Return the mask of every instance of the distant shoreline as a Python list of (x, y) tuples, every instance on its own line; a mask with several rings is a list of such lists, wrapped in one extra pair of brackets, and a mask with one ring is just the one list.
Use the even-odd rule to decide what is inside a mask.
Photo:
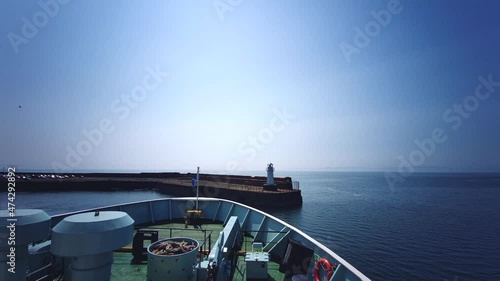
[[(91, 169), (85, 170), (76, 170), (69, 172), (56, 173), (51, 169), (24, 169), (16, 167), (17, 174), (59, 174), (63, 175), (74, 174), (134, 174), (132, 175), (141, 174), (162, 174), (167, 173), (192, 174), (196, 171), (188, 170), (180, 170), (175, 172), (155, 171), (133, 170), (124, 169), (108, 170)], [(384, 170), (364, 170), (354, 169), (350, 170), (344, 169), (328, 169), (309, 170), (281, 170), (277, 173), (286, 174), (290, 174), (306, 172), (309, 173), (376, 173), (398, 172), (398, 170), (393, 168)], [(500, 171), (459, 171), (448, 168), (435, 168), (439, 171), (432, 171), (427, 169), (414, 171), (413, 174), (500, 174)], [(239, 174), (232, 174), (235, 176), (246, 176), (257, 177), (265, 174), (265, 170), (243, 170), (239, 171), (231, 171)], [(204, 174), (225, 176), (228, 175), (228, 171), (222, 170), (207, 170)], [(0, 174), (6, 174), (8, 166), (3, 166), (4, 171), (0, 170)]]

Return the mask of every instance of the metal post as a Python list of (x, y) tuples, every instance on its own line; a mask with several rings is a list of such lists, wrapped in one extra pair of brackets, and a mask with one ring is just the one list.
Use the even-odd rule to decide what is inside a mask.
[(198, 210), (198, 206), (199, 194), (199, 167), (197, 167), (197, 172), (196, 183), (197, 187), (196, 198), (196, 210)]

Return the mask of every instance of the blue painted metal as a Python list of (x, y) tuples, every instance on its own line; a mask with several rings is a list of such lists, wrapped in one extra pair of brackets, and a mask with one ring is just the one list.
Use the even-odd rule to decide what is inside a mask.
[(217, 217), (217, 215), (220, 209), (220, 207), (222, 203), (220, 200), (217, 206), (217, 209), (216, 210), (212, 221), (215, 221)]
[(264, 247), (264, 250), (270, 252), (283, 252), (285, 249), (286, 245), (285, 241), (287, 241), (287, 239), (291, 231), (288, 227), (283, 227), (281, 231), (276, 236), (272, 238), (268, 244)]

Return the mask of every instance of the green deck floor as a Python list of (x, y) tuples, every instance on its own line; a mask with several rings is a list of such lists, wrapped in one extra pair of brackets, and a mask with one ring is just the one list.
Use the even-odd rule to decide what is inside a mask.
[[(145, 281), (147, 273), (147, 264), (145, 263), (138, 265), (131, 264), (132, 257), (132, 253), (122, 252), (114, 252), (114, 263), (112, 267), (111, 280), (114, 281)], [(200, 231), (194, 230), (193, 226), (189, 226), (189, 229), (184, 229), (184, 224), (174, 223), (169, 224), (159, 225), (148, 227), (147, 228), (159, 230), (159, 240), (172, 237), (189, 237), (198, 240), (201, 244), (204, 240), (204, 234)], [(275, 263), (271, 262), (268, 265), (268, 280), (278, 281), (282, 281), (284, 276), (278, 269), (279, 265)], [(211, 247), (213, 247), (219, 236), (220, 231), (222, 231), (223, 226), (219, 224), (204, 224), (201, 228), (212, 231), (211, 236)], [(245, 273), (246, 269), (244, 259), (244, 257), (240, 257), (238, 261), (238, 267), (240, 272)], [(251, 238), (245, 237), (244, 243), (241, 250), (251, 250)], [(245, 276), (236, 271), (233, 280), (236, 281), (240, 281), (247, 280)], [(171, 231), (164, 228), (176, 228), (181, 229)], [(149, 246), (149, 241), (145, 241), (144, 246), (145, 247)], [(205, 249), (208, 249), (208, 240), (206, 243)], [(210, 232), (207, 231), (207, 237)]]

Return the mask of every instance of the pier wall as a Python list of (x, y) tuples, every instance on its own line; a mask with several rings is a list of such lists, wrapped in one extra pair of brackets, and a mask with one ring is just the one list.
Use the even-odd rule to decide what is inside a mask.
[[(160, 173), (162, 174), (86, 174), (82, 179), (78, 174), (76, 178), (60, 179), (44, 179), (18, 180), (16, 184), (17, 190), (29, 192), (72, 191), (101, 191), (144, 190), (154, 190), (167, 195), (178, 197), (189, 197), (196, 196), (196, 189), (189, 184), (194, 174)], [(231, 200), (255, 207), (278, 208), (290, 208), (302, 206), (301, 191), (291, 189), (291, 178), (281, 178), (277, 181), (278, 191), (274, 192), (263, 191), (262, 184), (264, 177), (200, 175), (200, 183), (208, 184), (200, 184), (199, 197), (213, 197)], [(169, 182), (165, 179), (181, 180), (178, 184)]]

